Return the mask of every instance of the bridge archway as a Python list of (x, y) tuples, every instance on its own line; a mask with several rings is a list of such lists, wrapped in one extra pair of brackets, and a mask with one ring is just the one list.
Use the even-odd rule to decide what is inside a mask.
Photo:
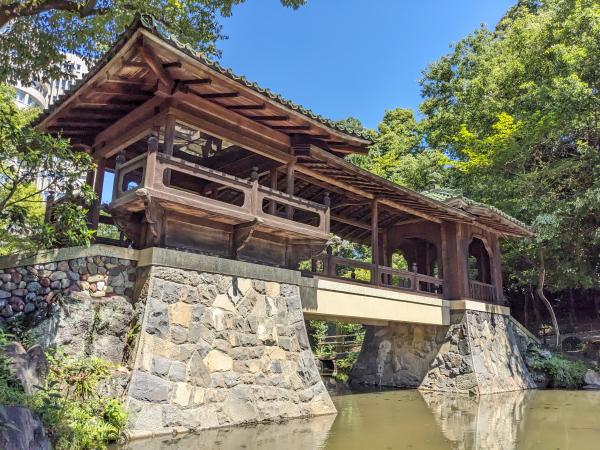
[(473, 237), (469, 243), (467, 256), (468, 272), (468, 276), (470, 280), (481, 282), (481, 283), (492, 284), (491, 256), (492, 256), (491, 252), (485, 240), (479, 237)]

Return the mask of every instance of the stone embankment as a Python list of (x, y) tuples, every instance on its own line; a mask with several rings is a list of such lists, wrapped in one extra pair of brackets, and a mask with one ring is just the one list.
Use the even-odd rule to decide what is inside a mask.
[(140, 433), (171, 429), (201, 429), (229, 425), (333, 413), (335, 409), (319, 376), (309, 344), (304, 322), (298, 285), (263, 280), (155, 266), (146, 274), (145, 296), (140, 300), (146, 302), (140, 338), (129, 389), (128, 405), (132, 414), (132, 432)]
[(299, 285), (300, 273), (242, 262), (160, 249), (141, 251), (102, 246), (58, 250), (24, 259), (3, 258), (0, 274), (1, 324), (31, 330), (42, 347), (56, 345), (72, 356), (95, 356), (126, 366), (126, 370), (119, 370), (111, 381), (102, 386), (103, 391), (122, 396), (130, 411), (130, 436), (143, 436), (289, 418), (335, 413), (335, 408), (318, 373), (305, 329)]
[(499, 313), (471, 310), (451, 311), (449, 328), (417, 324), (395, 324), (384, 327), (373, 326), (368, 329), (360, 356), (351, 373), (351, 383), (396, 387), (408, 387), (449, 392), (473, 394), (485, 394), (534, 388), (535, 384), (522, 356), (517, 335), (509, 316)]

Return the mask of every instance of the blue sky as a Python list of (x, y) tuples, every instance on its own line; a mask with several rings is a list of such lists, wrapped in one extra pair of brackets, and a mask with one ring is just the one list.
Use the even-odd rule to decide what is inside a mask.
[(218, 44), (223, 53), (221, 63), (265, 87), (332, 119), (341, 119), (351, 115), (358, 118), (368, 127), (376, 127), (386, 109), (405, 107), (417, 110), (420, 102), (419, 80), (423, 69), (430, 63), (449, 51), (451, 45), (483, 23), (492, 27), (516, 0), (308, 0), (308, 4), (297, 10), (282, 7), (278, 0), (247, 0), (247, 2), (234, 8), (232, 17), (222, 19), (224, 33), (230, 38)]

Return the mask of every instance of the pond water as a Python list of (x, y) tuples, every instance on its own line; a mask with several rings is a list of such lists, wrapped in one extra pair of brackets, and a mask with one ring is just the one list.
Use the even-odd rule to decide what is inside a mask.
[(338, 411), (337, 416), (323, 416), (310, 419), (294, 420), (279, 424), (267, 424), (210, 430), (182, 437), (139, 441), (124, 447), (128, 450), (206, 450), (210, 449), (308, 450), (315, 449), (338, 450), (402, 449), (421, 450), (469, 449), (530, 450), (595, 450), (600, 449), (600, 392), (588, 391), (530, 391), (489, 395), (478, 398), (441, 393), (430, 393), (413, 390), (393, 390), (349, 393), (333, 397)]

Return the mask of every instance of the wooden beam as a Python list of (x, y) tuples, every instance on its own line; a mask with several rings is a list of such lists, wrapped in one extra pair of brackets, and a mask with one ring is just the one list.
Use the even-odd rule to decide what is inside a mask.
[(181, 61), (172, 61), (174, 62), (170, 62), (164, 63), (163, 62), (162, 67), (166, 69), (169, 68), (181, 68), (182, 66), (182, 65)]
[(307, 130), (311, 128), (311, 126), (309, 125), (284, 125), (280, 126), (274, 126), (271, 128), (278, 130)]
[[(176, 91), (173, 96), (182, 103), (190, 105), (205, 117), (209, 118), (216, 124), (222, 124), (228, 126), (232, 132), (235, 131), (241, 134), (252, 135), (253, 139), (266, 141), (275, 144), (277, 148), (287, 152), (290, 147), (290, 137), (258, 122), (251, 120), (241, 114), (234, 113), (224, 106), (214, 102), (212, 102), (193, 92), (187, 93)], [(222, 138), (230, 138), (223, 136), (221, 135)], [(260, 149), (253, 148), (255, 151)]]
[[(200, 106), (194, 106), (190, 103), (187, 108), (182, 105), (172, 110), (177, 119), (191, 126), (199, 128), (212, 135), (219, 138), (228, 140), (234, 144), (247, 149), (255, 153), (266, 157), (280, 163), (286, 164), (294, 158), (282, 149), (289, 147), (283, 146), (280, 140), (268, 140), (266, 135), (254, 132), (250, 134), (245, 128), (245, 122), (238, 120), (235, 122), (231, 122), (223, 120), (217, 120), (206, 112), (208, 111)], [(221, 106), (203, 99), (197, 98), (215, 107)], [(263, 126), (256, 122), (247, 120), (252, 124), (258, 126)]]
[(265, 103), (261, 103), (261, 104), (237, 105), (229, 105), (225, 106), (226, 108), (234, 110), (259, 110), (267, 108)]
[(208, 99), (229, 98), (239, 97), (239, 92), (217, 92), (213, 93), (199, 94), (202, 98)]
[[(103, 146), (103, 143), (110, 141), (130, 131), (134, 127), (138, 126), (145, 121), (150, 121), (155, 114), (157, 109), (161, 109), (161, 105), (164, 109), (165, 100), (160, 97), (153, 97), (140, 106), (129, 113), (97, 135), (94, 142), (94, 148), (97, 149)], [(151, 127), (150, 122), (147, 127)], [(100, 152), (104, 152), (104, 150), (99, 150)]]
[(164, 86), (169, 90), (173, 89), (174, 84), (174, 80), (165, 68), (160, 60), (152, 50), (143, 42), (138, 47), (138, 51), (143, 59), (148, 65), (151, 70), (154, 74)]
[(341, 216), (337, 215), (331, 215), (331, 220), (353, 226), (359, 228), (365, 229), (370, 231), (372, 227), (369, 225), (359, 221)]
[(248, 116), (249, 119), (259, 121), (284, 121), (289, 120), (289, 116), (285, 115), (266, 115), (262, 116)]
[(185, 80), (180, 80), (181, 83), (188, 86), (195, 85), (199, 85), (210, 84), (212, 83), (212, 79), (208, 78), (197, 78), (199, 79)]

